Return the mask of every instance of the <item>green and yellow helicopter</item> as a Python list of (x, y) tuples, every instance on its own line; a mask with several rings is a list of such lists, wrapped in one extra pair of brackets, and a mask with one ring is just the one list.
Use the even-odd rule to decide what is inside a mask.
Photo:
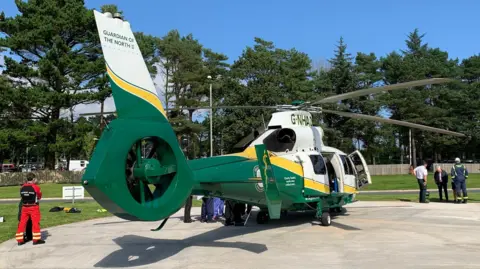
[[(256, 222), (264, 223), (271, 219), (279, 219), (285, 211), (315, 210), (315, 216), (325, 227), (331, 224), (330, 210), (339, 211), (343, 205), (353, 202), (355, 195), (360, 188), (372, 183), (367, 164), (359, 150), (349, 154), (323, 144), (323, 129), (312, 125), (312, 113), (331, 113), (346, 117), (359, 118), (411, 127), (450, 135), (463, 136), (463, 134), (417, 124), (371, 116), (323, 109), (313, 106), (324, 103), (333, 103), (343, 99), (410, 87), (449, 82), (449, 79), (438, 78), (415, 81), (362, 90), (330, 97), (315, 102), (273, 107), (277, 109), (266, 128), (255, 137), (247, 138), (248, 147), (240, 153), (191, 160), (186, 160), (163, 107), (129, 24), (118, 16), (94, 11), (97, 26), (115, 103), (117, 116), (104, 130), (82, 179), (83, 186), (98, 203), (114, 215), (127, 220), (153, 221), (164, 220), (159, 230), (170, 216), (181, 209), (190, 195), (215, 196), (260, 207)], [(251, 108), (246, 105), (238, 108)], [(144, 140), (148, 145), (145, 151)]]

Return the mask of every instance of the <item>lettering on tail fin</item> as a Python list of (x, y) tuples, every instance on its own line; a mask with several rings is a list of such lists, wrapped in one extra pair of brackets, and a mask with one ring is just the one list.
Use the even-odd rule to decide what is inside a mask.
[(113, 18), (110, 13), (103, 14), (94, 10), (95, 19), (106, 64), (108, 74), (112, 88), (112, 92), (117, 112), (119, 118), (134, 117), (159, 119), (166, 121), (167, 117), (160, 99), (158, 95), (154, 84), (129, 23), (117, 18)]

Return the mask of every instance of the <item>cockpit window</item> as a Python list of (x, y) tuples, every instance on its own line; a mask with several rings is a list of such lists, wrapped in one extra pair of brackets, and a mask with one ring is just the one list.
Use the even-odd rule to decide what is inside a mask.
[(267, 150), (274, 152), (280, 152), (291, 151), (295, 145), (296, 139), (296, 135), (294, 130), (288, 128), (279, 129), (274, 131), (263, 140)]
[(315, 174), (320, 175), (325, 175), (326, 173), (326, 168), (324, 160), (322, 156), (318, 155), (309, 155), (310, 158), (313, 165), (313, 167)]

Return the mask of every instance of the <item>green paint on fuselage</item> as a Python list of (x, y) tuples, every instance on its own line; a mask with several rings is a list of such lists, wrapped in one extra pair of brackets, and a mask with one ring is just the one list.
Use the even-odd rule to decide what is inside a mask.
[[(134, 220), (158, 220), (169, 216), (181, 208), (190, 194), (199, 195), (209, 195), (251, 204), (265, 209), (267, 205), (260, 178), (254, 170), (259, 165), (257, 160), (235, 155), (230, 155), (199, 159), (186, 161), (171, 126), (161, 112), (148, 102), (125, 91), (111, 81), (113, 93), (120, 118), (113, 121), (106, 127), (96, 147), (89, 165), (83, 177), (85, 188), (99, 204), (118, 217)], [(130, 193), (127, 187), (124, 168), (128, 151), (135, 141), (147, 136), (155, 136), (160, 138), (168, 144), (159, 151), (161, 164), (176, 164), (177, 171), (173, 181), (163, 193), (157, 194), (154, 200), (148, 201), (143, 205), (136, 201)], [(318, 198), (304, 198), (304, 182), (303, 177), (281, 167), (272, 165), (279, 189), (283, 209), (297, 209), (301, 210), (308, 208), (305, 204), (327, 194), (311, 190), (308, 192)]]
[[(256, 159), (252, 159), (236, 156), (226, 156), (207, 158), (187, 161), (191, 169), (192, 168), (196, 183), (193, 189), (193, 195), (205, 195), (212, 196), (244, 202), (264, 208), (267, 206), (264, 190), (263, 192), (261, 177), (257, 177), (258, 162)], [(272, 165), (276, 176), (281, 197), (285, 208), (289, 208), (294, 203), (301, 203), (305, 202), (302, 192), (303, 188), (303, 177), (295, 174), (279, 166)]]

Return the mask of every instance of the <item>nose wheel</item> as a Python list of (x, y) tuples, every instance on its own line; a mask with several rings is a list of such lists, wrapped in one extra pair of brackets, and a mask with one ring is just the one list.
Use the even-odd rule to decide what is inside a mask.
[(331, 216), (329, 212), (330, 208), (326, 207), (324, 209), (323, 205), (327, 202), (322, 199), (317, 204), (317, 206), (315, 218), (321, 222), (322, 226), (330, 226), (331, 224)]
[(331, 224), (331, 217), (329, 213), (327, 212), (323, 212), (321, 216), (321, 224), (324, 226), (330, 226)]

